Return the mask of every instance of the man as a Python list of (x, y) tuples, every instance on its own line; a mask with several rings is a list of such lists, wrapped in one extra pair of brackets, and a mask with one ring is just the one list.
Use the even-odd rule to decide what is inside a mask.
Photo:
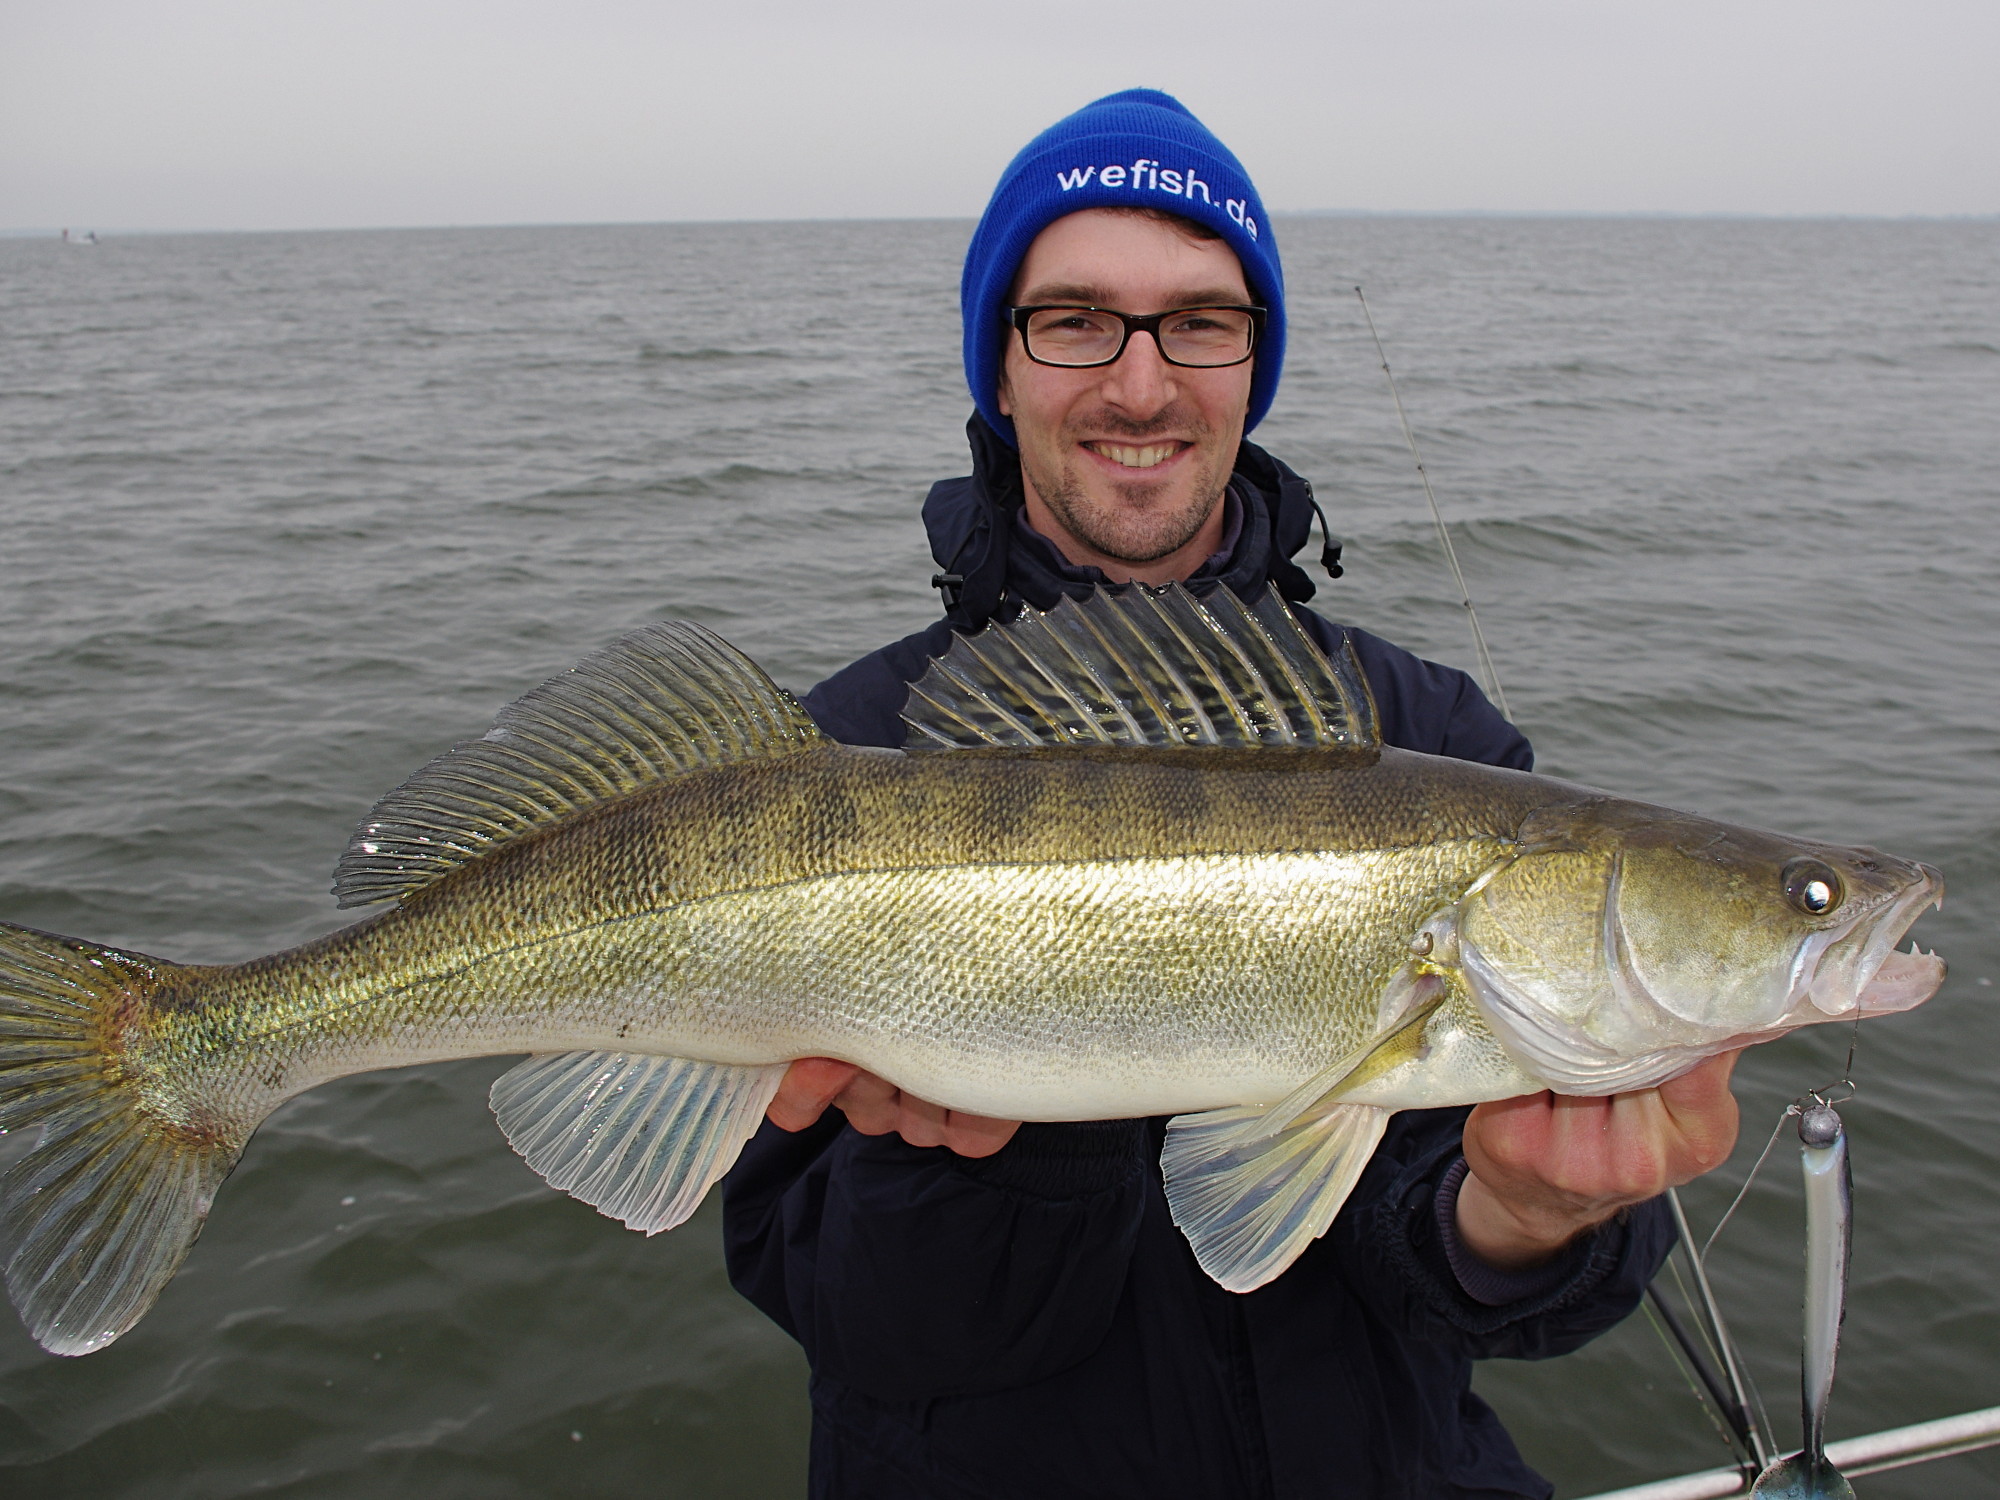
[[(1398, 1116), (1334, 1226), (1276, 1281), (1240, 1296), (1205, 1277), (1167, 1211), (1158, 1163), (1164, 1120), (1022, 1125), (947, 1111), (834, 1059), (798, 1062), (727, 1184), (731, 1279), (803, 1344), (813, 1367), (812, 1494), (844, 1497), (1498, 1497), (1549, 1493), (1469, 1386), (1470, 1358), (1564, 1353), (1629, 1313), (1672, 1241), (1659, 1193), (1726, 1158), (1736, 1130), (1724, 1058), (1659, 1089), (1603, 1100), (1532, 1099)], [(948, 598), (948, 618), (837, 673), (805, 699), (821, 728), (847, 743), (900, 746), (905, 689), (959, 632), (1108, 583), (1226, 585), (1247, 600), (1275, 587), (1329, 652), (1343, 632), (1297, 605), (1313, 588), (1289, 557), (1306, 539), (1312, 491), (1293, 471), (1242, 438), (1272, 403), (1285, 331), (1281, 268), (1260, 201), (1237, 160), (1169, 96), (1131, 90), (1091, 104), (1031, 142), (1004, 174), (969, 249), (962, 289), (975, 473), (936, 485), (924, 509)], [(1466, 677), (1349, 629), (1392, 745), (1524, 769), (1532, 752)]]

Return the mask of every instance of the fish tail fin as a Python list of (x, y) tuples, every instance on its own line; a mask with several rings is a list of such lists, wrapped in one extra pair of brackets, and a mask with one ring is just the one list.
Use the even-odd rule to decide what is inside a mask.
[(190, 969), (129, 952), (0, 923), (0, 1135), (39, 1132), (39, 1141), (0, 1178), (0, 1247), (8, 1292), (33, 1337), (53, 1354), (80, 1355), (103, 1347), (131, 1328), (150, 1307), (197, 1237), (215, 1192), (239, 1155), (249, 1132), (164, 1122), (144, 1108), (139, 1081), (127, 1068), (121, 1040), (148, 1013), (151, 996)]

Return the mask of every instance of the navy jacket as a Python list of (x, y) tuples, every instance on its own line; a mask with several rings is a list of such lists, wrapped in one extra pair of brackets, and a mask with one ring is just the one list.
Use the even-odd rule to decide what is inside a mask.
[[(1520, 1277), (1491, 1274), (1458, 1249), (1452, 1229), (1464, 1109), (1400, 1113), (1331, 1229), (1277, 1280), (1244, 1296), (1222, 1290), (1202, 1272), (1167, 1210), (1158, 1163), (1164, 1120), (1027, 1125), (996, 1155), (979, 1161), (852, 1132), (835, 1110), (796, 1136), (765, 1124), (726, 1181), (726, 1241), (735, 1287), (801, 1342), (812, 1367), (811, 1495), (829, 1500), (1294, 1500), (1436, 1500), (1549, 1495), (1469, 1382), (1474, 1357), (1544, 1357), (1573, 1349), (1629, 1314), (1673, 1242), (1663, 1205), (1643, 1205), (1575, 1245), (1558, 1264)], [(946, 585), (948, 619), (860, 660), (812, 690), (805, 703), (823, 729), (847, 743), (900, 746), (905, 689), (961, 630), (1100, 583), (1022, 525), (1016, 457), (974, 417), (975, 475), (935, 485), (924, 512)], [(1465, 675), (1349, 628), (1390, 744), (1526, 770), (1532, 751)], [(1189, 584), (1225, 583), (1247, 600), (1271, 586), (1296, 605), (1313, 588), (1289, 557), (1306, 539), (1313, 499), (1305, 480), (1246, 442), (1230, 487), (1229, 540)], [(1298, 616), (1329, 651), (1342, 632), (1302, 608)]]

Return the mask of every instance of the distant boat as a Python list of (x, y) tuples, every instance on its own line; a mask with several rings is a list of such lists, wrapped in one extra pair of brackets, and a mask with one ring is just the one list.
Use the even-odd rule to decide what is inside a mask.
[(86, 231), (82, 236), (73, 236), (68, 228), (64, 228), (61, 232), (61, 239), (63, 243), (75, 245), (98, 245), (98, 238), (94, 231)]

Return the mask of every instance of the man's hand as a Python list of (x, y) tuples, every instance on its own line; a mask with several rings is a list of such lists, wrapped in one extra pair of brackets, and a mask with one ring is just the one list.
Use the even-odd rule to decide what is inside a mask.
[(1496, 1270), (1523, 1270), (1547, 1261), (1578, 1236), (1609, 1219), (1622, 1208), (1647, 1200), (1723, 1164), (1734, 1147), (1739, 1113), (1728, 1083), (1740, 1051), (1718, 1055), (1656, 1088), (1596, 1099), (1539, 1094), (1482, 1104), (1472, 1111), (1464, 1130), (1464, 1150), (1470, 1169), (1457, 1198), (1457, 1228), (1463, 1245)]
[(791, 1064), (766, 1116), (783, 1130), (800, 1131), (815, 1123), (829, 1105), (841, 1109), (854, 1129), (866, 1135), (899, 1134), (909, 1145), (921, 1147), (945, 1146), (960, 1156), (979, 1158), (995, 1154), (1013, 1135), (1020, 1123), (953, 1111), (917, 1098), (852, 1064), (824, 1058), (805, 1058)]

